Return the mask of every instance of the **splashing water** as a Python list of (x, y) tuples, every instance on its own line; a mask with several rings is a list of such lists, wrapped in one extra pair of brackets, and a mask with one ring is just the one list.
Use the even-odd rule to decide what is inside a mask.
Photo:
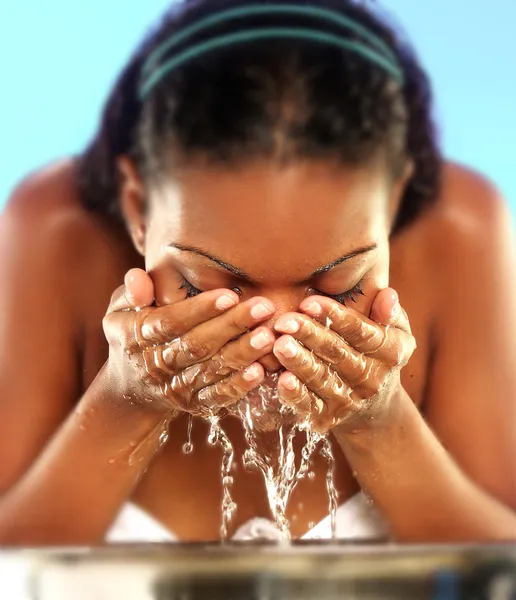
[[(335, 463), (335, 459), (331, 442), (328, 436), (325, 436), (322, 441), (321, 455), (327, 460), (326, 485), (329, 502), (329, 511), (331, 523), (331, 535), (332, 539), (336, 539), (336, 519), (338, 504), (338, 496), (334, 481)], [(332, 319), (327, 315), (325, 323), (325, 329), (330, 330), (333, 324)]]
[[(245, 436), (248, 447), (244, 455), (244, 463), (247, 468), (256, 468), (263, 474), (269, 504), (272, 515), (284, 539), (290, 539), (290, 525), (286, 515), (287, 506), (292, 493), (299, 481), (309, 475), (310, 461), (316, 447), (324, 439), (322, 435), (313, 431), (308, 418), (300, 420), (294, 409), (280, 403), (277, 388), (279, 374), (270, 375), (270, 383), (261, 385), (238, 406), (238, 413), (244, 425)], [(294, 440), (298, 432), (304, 432), (306, 439), (301, 451), (299, 465), (296, 465), (296, 455), (294, 447)], [(272, 423), (274, 436), (277, 431), (277, 446), (262, 443), (265, 435), (271, 436), (270, 429)], [(333, 487), (333, 470), (329, 476)], [(331, 445), (329, 452), (332, 458)]]
[(169, 437), (169, 434), (167, 429), (164, 429), (160, 435), (159, 440), (159, 447), (161, 447), (165, 445), (168, 441)]
[(338, 505), (338, 497), (334, 482), (335, 459), (333, 454), (333, 450), (329, 438), (325, 437), (322, 441), (321, 454), (327, 461), (328, 466), (326, 474), (326, 485), (329, 501), (329, 509), (331, 524), (331, 535), (332, 539), (336, 539), (336, 517)]
[[(256, 468), (263, 474), (270, 509), (275, 522), (284, 539), (290, 540), (290, 525), (286, 515), (288, 502), (298, 482), (305, 477), (311, 479), (315, 476), (310, 470), (310, 462), (316, 448), (321, 443), (321, 454), (327, 461), (326, 485), (329, 499), (332, 538), (336, 533), (337, 494), (333, 478), (335, 462), (329, 438), (313, 430), (309, 417), (301, 417), (294, 408), (284, 405), (280, 400), (277, 389), (279, 373), (268, 376), (268, 383), (263, 383), (238, 404), (233, 413), (240, 417), (243, 424), (247, 448), (243, 457), (246, 468)], [(231, 495), (233, 480), (231, 473), (234, 457), (234, 450), (230, 440), (220, 425), (220, 416), (212, 414), (202, 414), (210, 426), (208, 441), (212, 445), (219, 445), (222, 450), (221, 471), (222, 491), (220, 536), (223, 541), (227, 541), (229, 525), (237, 507)], [(155, 376), (161, 367), (157, 346), (152, 348), (150, 353), (142, 352), (145, 370), (149, 376)], [(186, 455), (193, 451), (192, 436), (193, 416), (188, 418), (187, 439), (182, 449)], [(306, 438), (300, 454), (299, 466), (296, 462), (294, 441), (298, 433), (304, 433)], [(172, 388), (172, 383), (162, 379), (160, 383), (161, 392), (166, 396)], [(135, 338), (142, 348), (142, 336), (135, 322)], [(273, 437), (276, 444), (262, 443), (264, 433)], [(160, 437), (160, 445), (164, 445), (168, 438), (168, 431), (163, 431)], [(330, 330), (333, 323), (328, 316), (324, 325)]]
[[(243, 457), (245, 468), (256, 468), (261, 472), (264, 479), (268, 501), (272, 516), (284, 540), (290, 540), (290, 523), (286, 516), (287, 506), (292, 493), (300, 480), (306, 477), (311, 479), (315, 476), (310, 470), (311, 459), (317, 447), (321, 445), (321, 454), (327, 461), (326, 485), (329, 501), (332, 538), (336, 537), (336, 513), (338, 499), (333, 477), (334, 473), (335, 461), (330, 440), (325, 436), (313, 430), (309, 417), (300, 418), (294, 409), (281, 403), (277, 389), (279, 374), (269, 375), (269, 383), (264, 383), (239, 403), (234, 413), (240, 418), (243, 425), (247, 447)], [(220, 424), (220, 417), (215, 414), (204, 415), (210, 426), (208, 441), (212, 445), (219, 445), (223, 452), (221, 464), (222, 497), (221, 510), (221, 540), (226, 541), (231, 520), (237, 508), (231, 494), (233, 479), (231, 474), (234, 457), (234, 450), (230, 440)], [(305, 438), (297, 465), (294, 443), (297, 434), (304, 434)], [(182, 451), (191, 446), (192, 418), (188, 422), (187, 439)]]
[(187, 436), (187, 440), (185, 444), (183, 445), (182, 449), (183, 453), (188, 455), (192, 453), (194, 449), (192, 441), (193, 418), (193, 415), (189, 415), (188, 417)]
[(231, 442), (219, 423), (219, 417), (212, 415), (207, 418), (210, 425), (210, 430), (208, 440), (211, 445), (219, 445), (222, 449), (223, 453), (221, 465), (222, 489), (222, 496), (221, 511), (222, 515), (220, 532), (222, 541), (226, 541), (228, 534), (228, 527), (237, 507), (232, 498), (231, 491), (233, 483), (233, 478), (231, 472), (234, 456), (234, 451)]

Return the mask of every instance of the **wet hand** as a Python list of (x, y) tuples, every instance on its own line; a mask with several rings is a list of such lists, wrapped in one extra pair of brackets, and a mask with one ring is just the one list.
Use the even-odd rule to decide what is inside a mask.
[(259, 324), (274, 315), (275, 307), (268, 299), (257, 297), (242, 303), (235, 292), (223, 289), (206, 292), (170, 305), (154, 307), (154, 288), (151, 278), (142, 270), (134, 269), (126, 275), (125, 284), (114, 293), (103, 323), (105, 334), (110, 346), (109, 358), (105, 369), (110, 382), (118, 395), (128, 401), (146, 404), (150, 407), (168, 413), (183, 411), (193, 414), (214, 414), (222, 408), (235, 404), (261, 383), (264, 376), (263, 367), (256, 361), (272, 351), (276, 335), (268, 328)]
[(309, 416), (315, 430), (326, 432), (335, 427), (343, 431), (357, 431), (367, 427), (376, 419), (387, 418), (392, 401), (401, 388), (400, 371), (407, 363), (416, 347), (407, 316), (400, 305), (395, 290), (387, 289), (379, 292), (373, 304), (370, 318), (327, 297), (317, 296), (307, 298), (300, 306), (301, 313), (288, 313), (281, 316), (275, 324), (275, 329), (284, 335), (277, 340), (274, 346), (274, 353), (286, 370), (279, 379), (278, 389), (282, 402), (292, 407), (302, 416)]

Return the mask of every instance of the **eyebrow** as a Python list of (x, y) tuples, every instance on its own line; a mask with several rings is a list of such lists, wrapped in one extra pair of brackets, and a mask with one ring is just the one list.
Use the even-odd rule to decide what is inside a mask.
[[(215, 263), (227, 271), (251, 283), (254, 283), (252, 278), (241, 269), (219, 258), (212, 255), (198, 247), (184, 245), (171, 242), (168, 246), (176, 249), (181, 252), (187, 252), (201, 256)], [(369, 246), (355, 250), (317, 269), (308, 276), (306, 280), (307, 281), (322, 274), (324, 274), (343, 263), (355, 257), (375, 250), (378, 246), (377, 243)]]

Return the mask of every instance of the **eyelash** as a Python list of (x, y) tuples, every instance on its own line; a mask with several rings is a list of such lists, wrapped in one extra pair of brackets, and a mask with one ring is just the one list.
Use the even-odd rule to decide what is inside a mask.
[[(204, 292), (195, 287), (188, 281), (182, 277), (182, 283), (179, 289), (182, 290), (186, 290), (186, 298), (194, 297)], [(239, 295), (241, 295), (241, 291), (237, 288), (233, 288), (233, 291)]]
[[(347, 301), (351, 301), (355, 304), (357, 300), (355, 296), (360, 295), (365, 296), (360, 283), (359, 283), (351, 289), (341, 294), (334, 295), (325, 293), (319, 290), (313, 289), (316, 293), (333, 299), (341, 304), (345, 305)], [(186, 297), (189, 298), (196, 296), (202, 292), (185, 279), (183, 279), (180, 289), (182, 290), (186, 290)], [(239, 290), (235, 289), (238, 294)]]
[(330, 298), (340, 303), (341, 304), (346, 305), (346, 301), (351, 301), (355, 304), (357, 301), (356, 296), (358, 295), (365, 296), (360, 283), (359, 283), (351, 289), (341, 294), (334, 295), (325, 293), (319, 290), (312, 290), (319, 294)]
[(179, 289), (181, 290), (186, 289), (186, 298), (190, 298), (196, 296), (201, 293), (202, 293), (200, 289), (195, 288), (192, 284), (185, 279), (182, 279), (182, 283)]

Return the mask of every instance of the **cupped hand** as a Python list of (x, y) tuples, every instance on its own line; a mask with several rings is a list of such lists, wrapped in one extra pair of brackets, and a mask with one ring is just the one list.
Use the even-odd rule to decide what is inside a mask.
[(371, 425), (371, 421), (388, 418), (390, 407), (401, 387), (400, 372), (410, 359), (416, 347), (407, 315), (400, 305), (397, 293), (390, 288), (379, 292), (374, 301), (369, 318), (327, 297), (315, 296), (306, 299), (300, 306), (300, 313), (288, 313), (280, 316), (274, 328), (283, 335), (275, 343), (273, 352), (286, 370), (278, 380), (278, 391), (282, 401), (295, 409), (298, 414), (309, 418), (315, 430), (324, 433), (336, 427), (345, 432), (358, 431)]
[(242, 303), (236, 293), (228, 289), (213, 290), (166, 306), (154, 307), (154, 286), (148, 274), (137, 268), (126, 274), (125, 283), (113, 295), (110, 306), (103, 321), (104, 331), (110, 347), (106, 370), (110, 384), (118, 396), (128, 401), (141, 403), (168, 413), (179, 411), (200, 415), (215, 414), (222, 408), (230, 406), (243, 398), (263, 380), (264, 372), (258, 360), (272, 351), (276, 335), (268, 328), (259, 325), (274, 314), (275, 308), (271, 301), (258, 296)]

